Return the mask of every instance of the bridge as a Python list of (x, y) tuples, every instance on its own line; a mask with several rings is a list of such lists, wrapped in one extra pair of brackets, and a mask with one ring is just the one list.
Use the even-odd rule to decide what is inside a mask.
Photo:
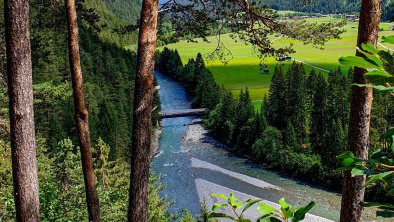
[(185, 117), (190, 116), (203, 116), (209, 113), (209, 109), (205, 108), (200, 108), (198, 109), (194, 109), (180, 110), (176, 110), (161, 112), (159, 114), (162, 119), (167, 118)]

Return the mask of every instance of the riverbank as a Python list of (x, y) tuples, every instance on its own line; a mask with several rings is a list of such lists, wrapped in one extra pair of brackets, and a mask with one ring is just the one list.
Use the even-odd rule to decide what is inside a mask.
[[(231, 154), (232, 149), (229, 147), (215, 140), (204, 127), (201, 119), (194, 119), (188, 127), (186, 134), (182, 143), (183, 148), (192, 146), (197, 143), (209, 144), (224, 153), (222, 155), (235, 155), (246, 160), (254, 161), (250, 157)], [(195, 167), (208, 169), (212, 171), (217, 171), (247, 183), (251, 185), (259, 187), (263, 189), (275, 189), (271, 192), (280, 192), (283, 197), (294, 196), (294, 193), (290, 192), (286, 187), (282, 187), (272, 181), (267, 181), (250, 177), (246, 175), (238, 173), (222, 168), (220, 168), (207, 162), (196, 160), (192, 158), (192, 166)], [(201, 203), (205, 199), (209, 206), (209, 208), (216, 202), (220, 202), (220, 200), (210, 196), (210, 193), (222, 193), (228, 196), (232, 191), (240, 200), (255, 199), (259, 199), (256, 197), (236, 190), (230, 189), (224, 186), (217, 185), (201, 179), (196, 179), (196, 185)], [(311, 198), (300, 193), (298, 199), (306, 199), (303, 201), (299, 201), (299, 203), (314, 200), (318, 204), (324, 201), (329, 202), (331, 206), (335, 206), (331, 210), (339, 212), (340, 208), (340, 201), (341, 197), (340, 193), (332, 191), (325, 191), (327, 192), (331, 192), (335, 199), (326, 199), (326, 197), (316, 195)], [(389, 222), (390, 219), (381, 217), (377, 218), (376, 217), (377, 208), (365, 208), (363, 214), (363, 221), (374, 222)], [(309, 215), (304, 221), (318, 222), (321, 221), (336, 221), (339, 219), (331, 220), (319, 216)], [(252, 164), (265, 170), (270, 170), (263, 164)], [(265, 201), (273, 206), (277, 206), (277, 204), (270, 201)], [(253, 219), (256, 216), (254, 212), (250, 211), (250, 215)], [(314, 186), (300, 181), (306, 187)], [(287, 178), (289, 176), (281, 175), (281, 177)], [(322, 189), (321, 187), (317, 189)], [(330, 210), (330, 208), (325, 209)], [(230, 213), (225, 211), (223, 212)]]

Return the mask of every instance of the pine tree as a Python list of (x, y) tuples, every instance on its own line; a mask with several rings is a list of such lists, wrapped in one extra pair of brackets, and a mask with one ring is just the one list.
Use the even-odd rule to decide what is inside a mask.
[(7, 62), (9, 105), (10, 123), (12, 168), (16, 214), (16, 220), (19, 222), (36, 222), (40, 221), (39, 202), (39, 195), (35, 137), (35, 129), (33, 103), (32, 66), (29, 24), (29, 1), (25, 0), (6, 0), (4, 4)]
[(133, 135), (131, 157), (130, 192), (129, 199), (128, 222), (146, 222), (148, 219), (148, 194), (149, 174), (150, 152), (150, 130), (152, 118), (153, 103), (154, 87), (153, 89), (154, 76), (156, 43), (157, 37), (156, 33), (158, 12), (158, 0), (143, 0), (142, 5), (139, 34), (137, 73), (135, 83), (135, 88), (133, 114)]
[(287, 123), (286, 106), (286, 94), (285, 77), (283, 71), (283, 66), (276, 66), (271, 82), (266, 110), (268, 123), (276, 128), (281, 129), (285, 129)]
[(248, 120), (252, 118), (254, 115), (254, 109), (250, 96), (248, 88), (246, 88), (244, 92), (241, 88), (239, 99), (238, 103), (237, 101), (236, 111), (235, 126), (234, 133), (235, 137), (234, 137), (232, 142), (237, 143), (238, 139), (238, 135), (239, 135), (242, 128), (243, 127), (247, 124)]
[(320, 154), (323, 152), (324, 146), (324, 140), (323, 138), (326, 131), (326, 126), (328, 119), (326, 115), (327, 105), (327, 95), (328, 93), (327, 88), (327, 84), (325, 78), (319, 74), (316, 80), (316, 85), (310, 87), (314, 88), (314, 92), (312, 104), (311, 117), (310, 141), (313, 149), (314, 149), (315, 153)]
[[(373, 97), (371, 88), (353, 86), (352, 90), (351, 101), (349, 130), (347, 150), (353, 152), (355, 156), (363, 160), (368, 158), (369, 135), (369, 131), (372, 101)], [(360, 222), (362, 213), (362, 203), (364, 199), (365, 184), (366, 178), (365, 176), (352, 177), (350, 170), (344, 173), (344, 181), (342, 194), (341, 213), (340, 222)], [(362, 43), (368, 43), (374, 45), (376, 48), (378, 37), (379, 27), (381, 15), (382, 4), (382, 0), (362, 0), (359, 20), (358, 37), (357, 46), (360, 47)], [(355, 67), (353, 83), (360, 84), (366, 84), (367, 82), (363, 77), (366, 72), (366, 69), (356, 68)], [(358, 55), (363, 56), (359, 52)]]
[(323, 152), (320, 153), (321, 158), (324, 165), (329, 166), (330, 169), (335, 169), (339, 167), (337, 163), (339, 162), (334, 158), (344, 152), (346, 144), (346, 139), (345, 132), (342, 127), (340, 119), (339, 118), (336, 120), (332, 120), (327, 123), (327, 129), (325, 132), (323, 140), (324, 140), (324, 147)]
[(77, 124), (82, 163), (82, 168), (84, 176), (86, 199), (89, 216), (89, 221), (98, 222), (100, 221), (100, 217), (99, 200), (96, 188), (96, 184), (93, 166), (89, 125), (88, 121), (89, 117), (85, 105), (85, 101), (83, 87), (83, 81), (79, 50), (79, 38), (75, 0), (65, 0), (66, 8), (68, 29), (69, 55), (69, 60), (72, 79), (75, 111), (75, 120)]
[(302, 143), (306, 135), (306, 101), (305, 97), (306, 93), (305, 88), (305, 71), (303, 66), (301, 63), (300, 65), (294, 62), (290, 68), (287, 73), (286, 80), (286, 113), (287, 117), (292, 123), (297, 133), (297, 137), (298, 141)]
[(230, 143), (232, 139), (234, 134), (236, 110), (236, 105), (232, 95), (231, 91), (222, 88), (223, 91), (220, 102), (210, 114), (207, 119), (206, 122), (207, 127), (210, 129), (212, 134), (221, 141), (225, 143)]
[(289, 121), (287, 125), (286, 131), (283, 132), (284, 136), (284, 142), (286, 146), (294, 150), (297, 150), (299, 147), (300, 146), (297, 139), (297, 135), (294, 128), (292, 123)]

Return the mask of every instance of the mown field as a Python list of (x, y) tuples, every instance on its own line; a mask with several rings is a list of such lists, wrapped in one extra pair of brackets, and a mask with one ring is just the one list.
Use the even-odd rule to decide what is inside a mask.
[[(241, 88), (248, 87), (252, 98), (255, 102), (255, 106), (259, 107), (264, 96), (268, 92), (269, 86), (275, 66), (278, 62), (273, 58), (266, 59), (265, 64), (268, 65), (269, 70), (268, 74), (261, 72), (259, 64), (259, 58), (251, 45), (246, 45), (240, 42), (236, 42), (227, 35), (221, 36), (222, 41), (231, 52), (233, 57), (226, 65), (219, 61), (206, 61), (208, 67), (212, 71), (217, 82), (232, 90), (235, 96), (237, 96)], [(297, 41), (290, 39), (278, 39), (273, 36), (275, 47), (286, 46), (293, 42), (296, 53), (292, 54), (291, 57), (310, 65), (318, 67), (325, 70), (333, 70), (339, 67), (338, 59), (342, 56), (347, 56), (354, 55), (356, 48), (357, 31), (358, 23), (348, 23), (344, 28), (346, 31), (339, 40), (331, 40), (325, 45), (323, 50), (311, 45), (305, 45)], [(197, 53), (206, 54), (211, 52), (215, 49), (217, 42), (216, 37), (209, 37), (209, 42), (199, 41), (196, 43), (191, 43), (184, 41), (174, 44), (167, 45), (166, 47), (178, 50), (184, 63), (189, 59), (195, 57)], [(380, 27), (384, 30), (380, 32), (380, 36), (394, 35), (394, 31), (389, 31), (390, 23), (382, 23)], [(316, 22), (332, 22), (340, 20), (332, 17), (330, 18), (323, 18), (309, 19), (309, 21)], [(305, 67), (308, 73), (313, 68), (306, 65)], [(282, 62), (283, 66), (288, 66), (292, 61), (287, 62)], [(394, 49), (394, 45), (386, 45), (384, 46)], [(345, 71), (349, 67), (340, 67)], [(324, 73), (324, 71), (316, 70), (316, 71)]]

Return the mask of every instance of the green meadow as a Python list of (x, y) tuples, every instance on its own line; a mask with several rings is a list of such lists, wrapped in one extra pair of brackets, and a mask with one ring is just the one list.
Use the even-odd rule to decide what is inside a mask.
[[(227, 34), (221, 36), (221, 40), (224, 44), (231, 52), (232, 56), (227, 65), (219, 61), (206, 61), (207, 66), (212, 72), (217, 82), (232, 91), (236, 98), (242, 88), (248, 87), (252, 100), (254, 100), (255, 107), (260, 107), (261, 101), (266, 93), (268, 93), (269, 86), (275, 66), (279, 63), (273, 58), (266, 58), (265, 63), (269, 69), (269, 73), (264, 73), (260, 70), (259, 59), (256, 52), (251, 45), (246, 45), (241, 42), (236, 42)], [(272, 37), (274, 47), (282, 47), (294, 44), (293, 48), (295, 49), (296, 53), (289, 55), (293, 58), (306, 64), (305, 68), (309, 73), (314, 66), (326, 70), (333, 70), (339, 67), (338, 59), (342, 56), (347, 56), (354, 55), (356, 48), (357, 31), (358, 23), (348, 23), (344, 28), (347, 31), (341, 35), (341, 39), (330, 40), (324, 45), (322, 49), (290, 39)], [(190, 58), (194, 58), (198, 53), (207, 54), (213, 51), (216, 47), (217, 41), (216, 37), (210, 37), (208, 43), (198, 39), (196, 43), (192, 43), (183, 41), (165, 46), (172, 49), (177, 49), (184, 63), (186, 63)], [(394, 31), (389, 31), (390, 23), (382, 23), (380, 27), (384, 30), (380, 32), (380, 36), (394, 35)], [(340, 20), (337, 18), (330, 17), (328, 18), (319, 18), (307, 19), (312, 22), (334, 22)], [(281, 62), (286, 68), (292, 61)], [(387, 47), (394, 49), (394, 45), (389, 45), (382, 43)], [(316, 71), (326, 74), (326, 72), (316, 69)], [(342, 70), (346, 70), (350, 67), (341, 67)]]

